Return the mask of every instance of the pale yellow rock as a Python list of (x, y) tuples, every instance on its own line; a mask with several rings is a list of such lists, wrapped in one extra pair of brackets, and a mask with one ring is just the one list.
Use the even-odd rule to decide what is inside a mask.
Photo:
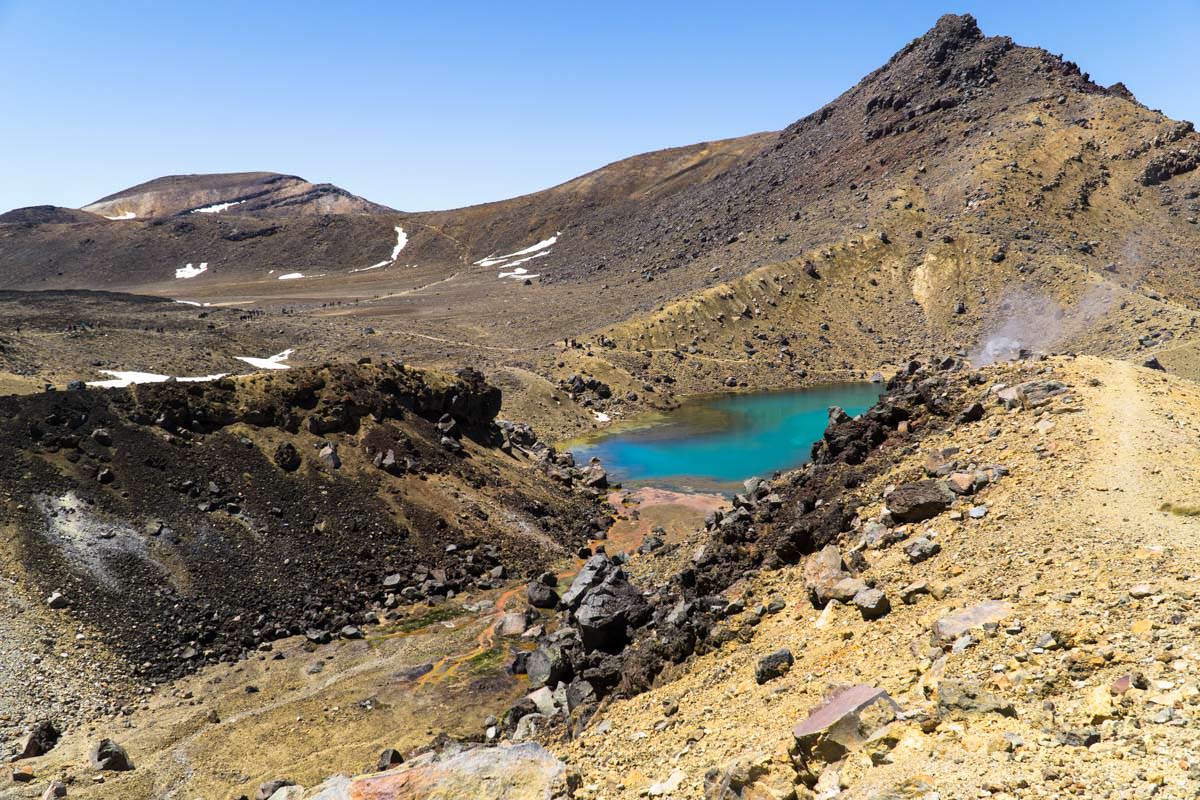
[(874, 765), (879, 765), (891, 763), (891, 752), (899, 744), (906, 732), (905, 725), (894, 722), (888, 724), (871, 734), (864, 743), (862, 747), (863, 751)]
[(1084, 711), (1089, 717), (1093, 725), (1117, 717), (1117, 710), (1113, 703), (1112, 696), (1107, 686), (1094, 686), (1086, 695), (1084, 703)]

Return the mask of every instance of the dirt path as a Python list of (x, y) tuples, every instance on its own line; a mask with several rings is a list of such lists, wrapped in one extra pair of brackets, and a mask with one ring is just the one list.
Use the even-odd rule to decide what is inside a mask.
[(1195, 420), (1200, 414), (1200, 399), (1192, 385), (1168, 382), (1163, 375), (1138, 368), (1126, 362), (1107, 362), (1102, 387), (1091, 387), (1089, 415), (1094, 435), (1088, 443), (1088, 471), (1083, 481), (1084, 491), (1073, 504), (1075, 513), (1082, 517), (1092, 516), (1105, 503), (1118, 506), (1124, 545), (1197, 547), (1192, 518), (1162, 511), (1162, 504), (1193, 505), (1198, 500), (1191, 485), (1195, 464)]

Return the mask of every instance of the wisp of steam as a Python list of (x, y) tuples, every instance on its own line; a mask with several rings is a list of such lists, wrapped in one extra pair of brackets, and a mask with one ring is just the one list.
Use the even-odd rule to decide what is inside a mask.
[(971, 355), (971, 362), (978, 366), (1017, 358), (1021, 350), (1048, 352), (1090, 327), (1110, 309), (1114, 301), (1114, 289), (1106, 284), (1089, 289), (1073, 306), (1064, 307), (1050, 298), (1024, 289), (1008, 292), (986, 321), (980, 343)]

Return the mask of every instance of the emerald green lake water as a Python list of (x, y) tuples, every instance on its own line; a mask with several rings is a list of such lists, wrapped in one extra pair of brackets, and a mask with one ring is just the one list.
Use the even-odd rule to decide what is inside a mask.
[(830, 406), (840, 406), (853, 417), (872, 407), (884, 389), (880, 384), (858, 383), (830, 385), (797, 391), (705, 396), (687, 400), (680, 408), (646, 420), (645, 424), (569, 445), (578, 463), (598, 455), (612, 479), (627, 485), (649, 485), (688, 491), (740, 491), (742, 481), (751, 476), (769, 477), (773, 472), (798, 466), (809, 460), (812, 444), (824, 435)]

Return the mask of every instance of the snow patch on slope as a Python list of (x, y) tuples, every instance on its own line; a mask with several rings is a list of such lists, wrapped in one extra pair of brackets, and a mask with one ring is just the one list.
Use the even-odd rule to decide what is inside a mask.
[(506, 263), (509, 259), (516, 258), (533, 253), (541, 255), (550, 255), (550, 250), (558, 241), (558, 237), (563, 235), (563, 231), (559, 231), (548, 239), (543, 239), (535, 245), (531, 245), (508, 255), (490, 255), (486, 258), (482, 258), (475, 262), (475, 266), (512, 266), (523, 263), (530, 259), (526, 258), (518, 260), (513, 264)]
[(106, 219), (113, 221), (125, 221), (134, 219), (138, 216), (134, 211), (129, 211), (118, 215), (112, 216), (106, 216)]
[(379, 269), (394, 264), (408, 243), (408, 236), (401, 226), (396, 226), (394, 229), (397, 236), (397, 241), (393, 248), (389, 259), (382, 261), (368, 267), (354, 269), (350, 270), (351, 274)]
[(262, 369), (267, 369), (280, 370), (287, 369), (290, 367), (282, 362), (287, 360), (295, 350), (290, 348), (282, 352), (266, 358), (250, 357), (235, 357), (239, 360)]
[(519, 267), (507, 272), (500, 272), (497, 277), (501, 279), (507, 278), (524, 279), (540, 278), (540, 274), (529, 274), (527, 269)]
[(394, 229), (397, 235), (397, 241), (392, 251), (390, 259), (394, 263), (407, 244), (408, 240), (407, 235), (401, 226), (396, 226)]
[[(88, 386), (100, 388), (124, 388), (134, 384), (159, 383), (171, 380), (170, 376), (153, 373), (134, 371), (98, 370), (103, 374), (114, 376), (110, 379), (106, 380), (87, 382)], [(220, 373), (212, 375), (174, 378), (180, 382), (208, 382), (224, 377), (229, 373)]]
[(195, 214), (197, 213), (206, 214), (220, 213), (232, 207), (245, 202), (244, 200), (228, 202), (214, 204), (206, 207), (194, 209), (188, 213)]
[(208, 262), (201, 262), (198, 267), (194, 267), (190, 261), (185, 267), (175, 269), (175, 279), (188, 279), (193, 278), (207, 271), (208, 266)]

